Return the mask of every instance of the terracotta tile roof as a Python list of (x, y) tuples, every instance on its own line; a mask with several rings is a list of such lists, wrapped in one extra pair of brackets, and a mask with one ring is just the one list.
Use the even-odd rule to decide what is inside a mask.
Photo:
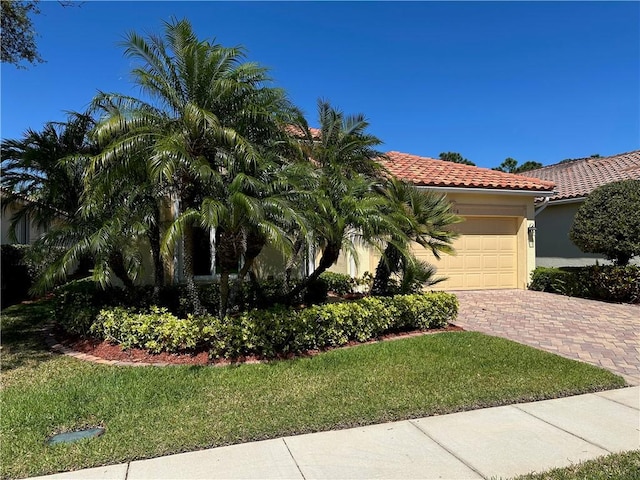
[(472, 166), (448, 162), (441, 160), (393, 151), (386, 154), (388, 160), (383, 163), (390, 172), (397, 177), (414, 183), (419, 186), (449, 187), (462, 188), (476, 188), (549, 192), (553, 191), (554, 182), (548, 181)]
[(584, 197), (597, 187), (619, 180), (632, 179), (640, 179), (640, 150), (630, 152), (602, 158), (584, 158), (548, 166), (527, 172), (527, 175), (549, 181), (553, 181), (556, 185), (557, 195), (553, 196), (551, 200), (558, 200)]
[[(305, 135), (302, 129), (294, 125), (288, 125), (286, 128), (287, 133), (297, 138), (304, 138)], [(313, 140), (316, 140), (320, 138), (321, 130), (317, 128), (308, 127)]]

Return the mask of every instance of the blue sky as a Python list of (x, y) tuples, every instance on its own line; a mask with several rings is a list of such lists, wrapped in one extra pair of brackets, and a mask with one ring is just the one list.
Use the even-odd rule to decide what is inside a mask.
[(455, 151), (484, 167), (496, 167), (507, 157), (550, 164), (593, 154), (610, 155), (640, 148), (640, 2), (92, 2), (65, 9), (56, 2), (41, 2), (42, 14), (34, 17), (41, 56), (48, 62), (19, 71), (12, 65), (2, 64), (1, 138), (19, 138), (28, 127), (38, 129), (49, 120), (64, 120), (64, 111), (83, 110), (98, 90), (137, 94), (129, 79), (130, 64), (119, 44), (126, 32), (161, 33), (163, 19), (189, 18), (200, 38), (214, 38), (224, 46), (245, 45), (250, 59), (270, 68), (275, 84), (286, 89), (294, 103), (304, 110), (311, 125), (315, 125), (317, 98), (324, 98), (347, 113), (364, 113), (371, 123), (370, 131), (384, 141), (383, 149), (436, 157), (443, 151)]

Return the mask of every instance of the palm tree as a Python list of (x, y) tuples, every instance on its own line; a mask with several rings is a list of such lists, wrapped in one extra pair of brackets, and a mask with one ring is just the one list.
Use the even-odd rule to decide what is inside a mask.
[[(47, 233), (33, 244), (29, 252), (34, 258), (38, 258), (52, 246), (67, 249), (76, 239), (68, 234), (83, 223), (80, 211), (82, 203), (84, 169), (91, 156), (97, 152), (97, 147), (91, 139), (89, 134), (95, 123), (90, 113), (69, 113), (66, 122), (47, 122), (41, 131), (30, 129), (26, 131), (22, 139), (3, 140), (1, 149), (2, 153), (2, 167), (3, 209), (14, 204), (16, 212), (11, 221), (10, 232), (14, 237), (17, 224), (22, 220), (30, 221), (44, 229)], [(76, 260), (67, 273), (78, 266), (78, 262), (87, 258), (76, 258)], [(54, 284), (54, 276), (44, 283), (48, 288)], [(60, 239), (65, 236), (65, 241), (48, 243), (54, 237)]]
[(391, 234), (401, 237), (402, 233), (387, 212), (385, 198), (377, 193), (375, 186), (381, 182), (384, 170), (379, 162), (385, 156), (375, 148), (382, 143), (378, 138), (365, 132), (369, 125), (363, 115), (346, 116), (327, 102), (320, 100), (318, 106), (320, 133), (315, 139), (308, 130), (303, 146), (304, 151), (319, 173), (319, 185), (311, 205), (306, 209), (313, 236), (312, 245), (321, 252), (318, 264), (312, 272), (286, 296), (290, 301), (336, 262), (343, 251), (354, 254), (357, 243), (379, 247), (383, 238)]
[[(36, 248), (62, 247), (65, 252), (41, 277), (36, 285), (36, 291), (45, 291), (57, 282), (66, 279), (81, 258), (91, 257), (93, 261), (93, 280), (103, 286), (113, 285), (116, 277), (127, 289), (133, 287), (135, 280), (142, 276), (143, 265), (141, 248), (147, 238), (152, 255), (156, 296), (164, 280), (163, 264), (160, 258), (159, 211), (159, 199), (153, 195), (154, 191), (148, 181), (148, 177), (143, 170), (129, 168), (126, 175), (112, 171), (95, 171), (88, 167), (84, 171), (84, 188), (78, 213), (72, 222), (60, 222), (35, 243)], [(146, 164), (138, 162), (138, 167)]]
[(463, 220), (452, 212), (448, 200), (442, 195), (420, 190), (410, 183), (391, 177), (378, 192), (387, 199), (389, 214), (395, 218), (402, 235), (390, 237), (377, 267), (371, 291), (372, 295), (387, 295), (389, 291), (389, 283), (391, 276), (399, 272), (403, 273), (402, 283), (410, 283), (408, 277), (420, 278), (426, 283), (435, 284), (431, 277), (436, 271), (427, 264), (420, 263), (410, 252), (409, 243), (414, 242), (422, 247), (430, 250), (437, 259), (443, 253), (453, 253), (452, 242), (458, 235), (447, 227)]
[(165, 24), (165, 37), (151, 36), (145, 39), (134, 33), (129, 34), (125, 43), (127, 56), (141, 63), (133, 71), (135, 82), (150, 100), (146, 102), (117, 95), (102, 94), (102, 100), (127, 105), (103, 119), (95, 130), (99, 139), (110, 139), (108, 147), (95, 159), (94, 168), (100, 168), (131, 152), (145, 156), (154, 182), (166, 186), (166, 191), (178, 204), (180, 210), (164, 235), (163, 250), (166, 256), (179, 240), (184, 244), (184, 272), (194, 311), (199, 314), (203, 310), (198, 299), (193, 278), (194, 228), (216, 229), (218, 257), (220, 261), (222, 297), (220, 315), (226, 314), (229, 276), (247, 254), (252, 258), (266, 242), (287, 249), (286, 237), (275, 219), (279, 215), (284, 222), (290, 222), (294, 212), (285, 202), (285, 197), (268, 188), (272, 176), (280, 172), (297, 150), (284, 128), (299, 116), (281, 90), (267, 86), (268, 79), (266, 69), (244, 60), (244, 49), (237, 47), (229, 48), (205, 41), (199, 41), (186, 19)]
[(27, 219), (42, 227), (50, 227), (55, 220), (63, 218), (65, 222), (72, 222), (78, 216), (83, 188), (83, 172), (89, 157), (97, 152), (96, 146), (88, 136), (95, 122), (90, 115), (81, 113), (71, 113), (66, 122), (48, 122), (41, 131), (27, 130), (22, 139), (3, 140), (1, 146), (2, 176), (1, 183), (6, 197), (3, 201), (3, 208), (13, 205), (17, 207), (16, 214), (12, 219), (10, 228), (14, 235), (16, 226), (22, 219)]

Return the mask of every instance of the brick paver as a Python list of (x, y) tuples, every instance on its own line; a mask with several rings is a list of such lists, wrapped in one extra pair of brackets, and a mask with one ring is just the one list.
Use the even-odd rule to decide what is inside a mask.
[(486, 290), (482, 291), (456, 291), (460, 304), (459, 316), (455, 323), (464, 328), (502, 337), (547, 351), (602, 367), (622, 376), (632, 385), (640, 385), (640, 305), (616, 304), (563, 296), (549, 293), (523, 290)]

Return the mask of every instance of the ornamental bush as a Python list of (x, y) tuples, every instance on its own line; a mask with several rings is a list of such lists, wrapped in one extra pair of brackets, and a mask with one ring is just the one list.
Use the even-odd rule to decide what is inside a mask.
[(327, 271), (321, 274), (320, 278), (325, 281), (328, 291), (335, 293), (337, 295), (342, 296), (353, 293), (354, 289), (356, 286), (356, 280), (349, 275)]
[(571, 241), (584, 252), (601, 254), (618, 265), (627, 265), (630, 259), (640, 254), (640, 180), (624, 180), (605, 185), (594, 190), (586, 199), (577, 212), (569, 234)]
[(213, 326), (209, 325), (210, 321), (207, 317), (197, 318), (190, 315), (185, 319), (181, 319), (172, 314), (165, 308), (151, 307), (149, 312), (142, 313), (120, 307), (108, 310), (101, 310), (91, 328), (91, 332), (110, 342), (120, 344), (124, 349), (133, 348), (140, 348), (148, 350), (152, 353), (185, 351), (189, 351), (206, 342), (210, 339), (213, 333)]
[(155, 353), (164, 351), (169, 352), (189, 351), (195, 348), (207, 348), (212, 358), (235, 358), (250, 355), (271, 358), (280, 355), (343, 345), (353, 341), (362, 342), (375, 338), (386, 333), (443, 327), (457, 316), (458, 302), (454, 295), (442, 292), (432, 292), (423, 294), (397, 296), (390, 298), (367, 297), (356, 301), (318, 305), (300, 309), (278, 306), (270, 309), (246, 311), (234, 316), (221, 320), (214, 316), (178, 318), (166, 309), (153, 307), (149, 310), (126, 309), (119, 307), (101, 310), (91, 328), (91, 333), (98, 337), (121, 345), (125, 348), (143, 348)]
[(632, 303), (640, 303), (640, 267), (633, 265), (622, 266), (610, 265), (592, 265), (594, 266), (551, 268), (537, 267), (532, 274), (532, 280), (529, 286), (530, 290), (544, 291), (566, 295), (613, 302)]

